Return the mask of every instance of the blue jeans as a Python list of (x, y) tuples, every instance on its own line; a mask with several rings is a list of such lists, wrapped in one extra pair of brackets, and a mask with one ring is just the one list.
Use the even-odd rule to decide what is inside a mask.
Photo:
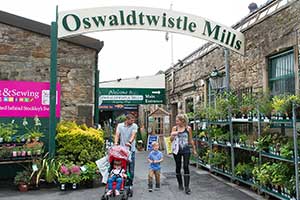
[(122, 178), (115, 175), (111, 177), (108, 179), (108, 190), (113, 190), (113, 183), (116, 182), (117, 184), (116, 183), (116, 187), (115, 189), (120, 191), (122, 183)]
[(131, 181), (130, 186), (134, 185), (133, 184), (134, 175), (135, 161), (135, 152), (131, 152), (131, 156), (130, 169)]

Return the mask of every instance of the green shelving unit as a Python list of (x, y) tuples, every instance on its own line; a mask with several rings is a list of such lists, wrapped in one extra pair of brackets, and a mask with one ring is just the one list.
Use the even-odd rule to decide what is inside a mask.
[[(251, 187), (256, 186), (262, 192), (282, 200), (287, 200), (291, 199), (300, 200), (299, 195), (299, 181), (298, 166), (299, 162), (298, 157), (298, 145), (297, 141), (296, 118), (295, 110), (296, 106), (293, 103), (293, 117), (291, 120), (287, 120), (261, 119), (257, 118), (253, 119), (241, 119), (233, 118), (227, 121), (215, 121), (217, 122), (209, 121), (203, 121), (197, 123), (206, 123), (208, 127), (212, 125), (218, 125), (222, 126), (226, 125), (230, 127), (229, 133), (230, 135), (230, 143), (225, 144), (223, 143), (217, 143), (211, 140), (209, 132), (208, 135), (208, 141), (196, 137), (196, 141), (209, 145), (210, 152), (212, 152), (213, 147), (216, 146), (223, 148), (230, 149), (231, 163), (231, 172), (227, 173), (213, 166), (206, 164), (200, 160), (199, 155), (198, 158), (197, 164), (202, 167), (210, 171), (223, 176), (229, 178), (233, 181), (235, 180), (247, 185)], [(262, 163), (262, 158), (271, 159), (292, 164), (295, 166), (296, 188), (296, 197), (289, 197), (288, 195), (284, 195), (280, 193), (275, 190), (269, 189), (262, 186), (258, 185), (253, 182), (248, 180), (244, 180), (240, 177), (236, 176), (234, 172), (235, 170), (235, 156), (236, 150), (240, 150), (247, 151), (257, 154), (259, 161), (259, 165), (263, 164)], [(232, 127), (233, 123), (257, 123), (257, 135), (260, 136), (261, 134), (261, 126), (263, 123), (271, 125), (275, 125), (282, 128), (282, 123), (285, 129), (292, 128), (293, 132), (294, 150), (294, 159), (290, 159), (277, 155), (270, 153), (258, 151), (252, 147), (243, 145), (243, 146), (233, 143), (233, 131)], [(198, 142), (197, 147), (198, 149)]]

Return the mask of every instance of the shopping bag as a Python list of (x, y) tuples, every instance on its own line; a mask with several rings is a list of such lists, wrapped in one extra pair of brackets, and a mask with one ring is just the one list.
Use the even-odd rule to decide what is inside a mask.
[(172, 142), (172, 153), (176, 155), (177, 155), (179, 150), (179, 140), (177, 136), (176, 136)]
[(109, 174), (109, 170), (110, 164), (108, 160), (108, 156), (104, 156), (104, 157), (100, 159), (95, 162), (102, 176), (102, 183), (105, 183), (106, 185), (108, 178)]

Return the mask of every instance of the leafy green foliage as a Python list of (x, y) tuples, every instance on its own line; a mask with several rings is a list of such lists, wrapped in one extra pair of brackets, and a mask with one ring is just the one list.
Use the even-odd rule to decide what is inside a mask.
[(248, 136), (245, 134), (241, 134), (239, 137), (239, 142), (244, 143), (248, 140)]
[(294, 154), (293, 149), (294, 151), (294, 148), (293, 141), (291, 140), (289, 141), (285, 144), (280, 147), (280, 155), (283, 157), (288, 159), (292, 159), (292, 158)]
[(272, 141), (271, 138), (272, 140), (272, 136), (270, 135), (267, 135), (263, 136), (259, 138), (258, 139), (256, 143), (256, 150), (260, 151), (264, 151), (268, 152), (269, 151), (269, 147)]
[(218, 167), (222, 168), (226, 165), (227, 159), (227, 154), (224, 152), (220, 152), (214, 151), (216, 152), (213, 152), (210, 160), (210, 164), (211, 164)]
[(235, 168), (235, 173), (236, 175), (241, 177), (245, 180), (249, 180), (253, 175), (252, 176), (252, 171), (254, 167), (252, 164), (238, 163)]
[(240, 107), (240, 112), (243, 114), (248, 114), (249, 112), (253, 112), (253, 111), (255, 108), (255, 102), (252, 94), (251, 93), (249, 94), (242, 94), (242, 103)]
[(266, 162), (261, 167), (259, 166), (254, 167), (253, 171), (252, 172), (254, 177), (261, 185), (266, 186), (268, 185), (279, 186), (283, 187), (289, 183), (293, 174), (293, 167), (283, 162), (274, 163)]
[(103, 134), (104, 134), (102, 130), (97, 130), (93, 128), (89, 128), (85, 125), (78, 126), (75, 122), (60, 122), (57, 127), (57, 134), (56, 138), (57, 144), (57, 152), (59, 159), (63, 161), (68, 160), (81, 165), (88, 162), (93, 162), (102, 157), (104, 153), (104, 149), (103, 147), (104, 143)]
[(195, 116), (195, 113), (193, 112), (190, 112), (186, 113), (189, 120), (189, 121), (194, 120)]
[(28, 127), (28, 123), (26, 118), (23, 118), (23, 122), (22, 123), (26, 132), (23, 136), (23, 138), (24, 138), (31, 141), (34, 140), (38, 139), (36, 138), (41, 138), (45, 136), (44, 133), (41, 132), (40, 128), (42, 125), (40, 119), (37, 117), (36, 117), (33, 119), (34, 123), (32, 128), (30, 128)]
[(212, 126), (208, 129), (209, 135), (210, 133), (211, 138), (217, 141), (222, 142), (229, 141), (230, 136), (228, 132), (223, 130), (223, 129), (217, 126)]
[(12, 140), (12, 138), (17, 132), (18, 125), (13, 122), (9, 123), (0, 123), (0, 138), (4, 138), (2, 139), (6, 142), (11, 142)]
[(98, 174), (98, 169), (95, 163), (88, 163), (83, 166), (86, 170), (82, 172), (81, 171), (80, 178), (81, 176), (81, 181), (89, 181), (94, 180), (100, 177), (99, 172)]
[(121, 123), (126, 121), (126, 116), (124, 114), (119, 116), (116, 118), (117, 123)]
[(47, 183), (51, 183), (56, 182), (58, 176), (59, 164), (55, 159), (47, 159), (46, 162), (45, 169), (44, 167), (44, 172), (43, 177), (44, 175), (45, 180)]
[(26, 185), (30, 184), (31, 178), (31, 172), (26, 170), (19, 172), (17, 172), (17, 174), (14, 179), (14, 183), (15, 185), (24, 184), (28, 184)]

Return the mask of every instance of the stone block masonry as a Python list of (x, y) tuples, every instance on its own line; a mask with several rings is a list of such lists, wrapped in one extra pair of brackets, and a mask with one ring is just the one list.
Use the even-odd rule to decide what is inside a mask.
[[(242, 31), (245, 36), (245, 57), (230, 51), (230, 86), (232, 90), (240, 90), (251, 87), (254, 92), (261, 90), (268, 91), (268, 58), (271, 56), (289, 49), (294, 49), (295, 55), (295, 79), (296, 91), (299, 91), (299, 80), (298, 76), (299, 64), (298, 60), (299, 56), (298, 49), (298, 45), (300, 41), (299, 33), (300, 25), (300, 1), (294, 1), (271, 15), (266, 17), (257, 23)], [(166, 71), (166, 79), (168, 111), (171, 112), (171, 104), (183, 105), (178, 107), (178, 112), (185, 112), (185, 98), (199, 99), (201, 103), (207, 102), (208, 86), (208, 79), (211, 72), (215, 69), (224, 72), (225, 65), (224, 50), (220, 47), (216, 47), (215, 49), (184, 65), (177, 64)]]
[[(82, 45), (63, 40), (60, 40), (58, 46), (58, 80), (61, 84), (61, 120), (74, 120), (80, 123), (86, 123), (91, 126), (93, 122), (93, 117), (95, 70), (99, 50)], [(29, 81), (50, 82), (50, 39), (49, 35), (39, 33), (40, 30), (34, 31), (41, 26), (50, 30), (49, 26), (35, 22), (22, 18), (26, 24), (35, 23), (38, 25), (30, 30), (23, 28), (18, 25), (13, 26), (13, 19), (11, 24), (3, 23), (0, 14), (0, 80), (18, 80)], [(19, 18), (18, 16), (11, 16), (5, 12), (5, 17)], [(90, 39), (95, 43), (101, 41)], [(81, 112), (84, 106), (85, 111)]]

